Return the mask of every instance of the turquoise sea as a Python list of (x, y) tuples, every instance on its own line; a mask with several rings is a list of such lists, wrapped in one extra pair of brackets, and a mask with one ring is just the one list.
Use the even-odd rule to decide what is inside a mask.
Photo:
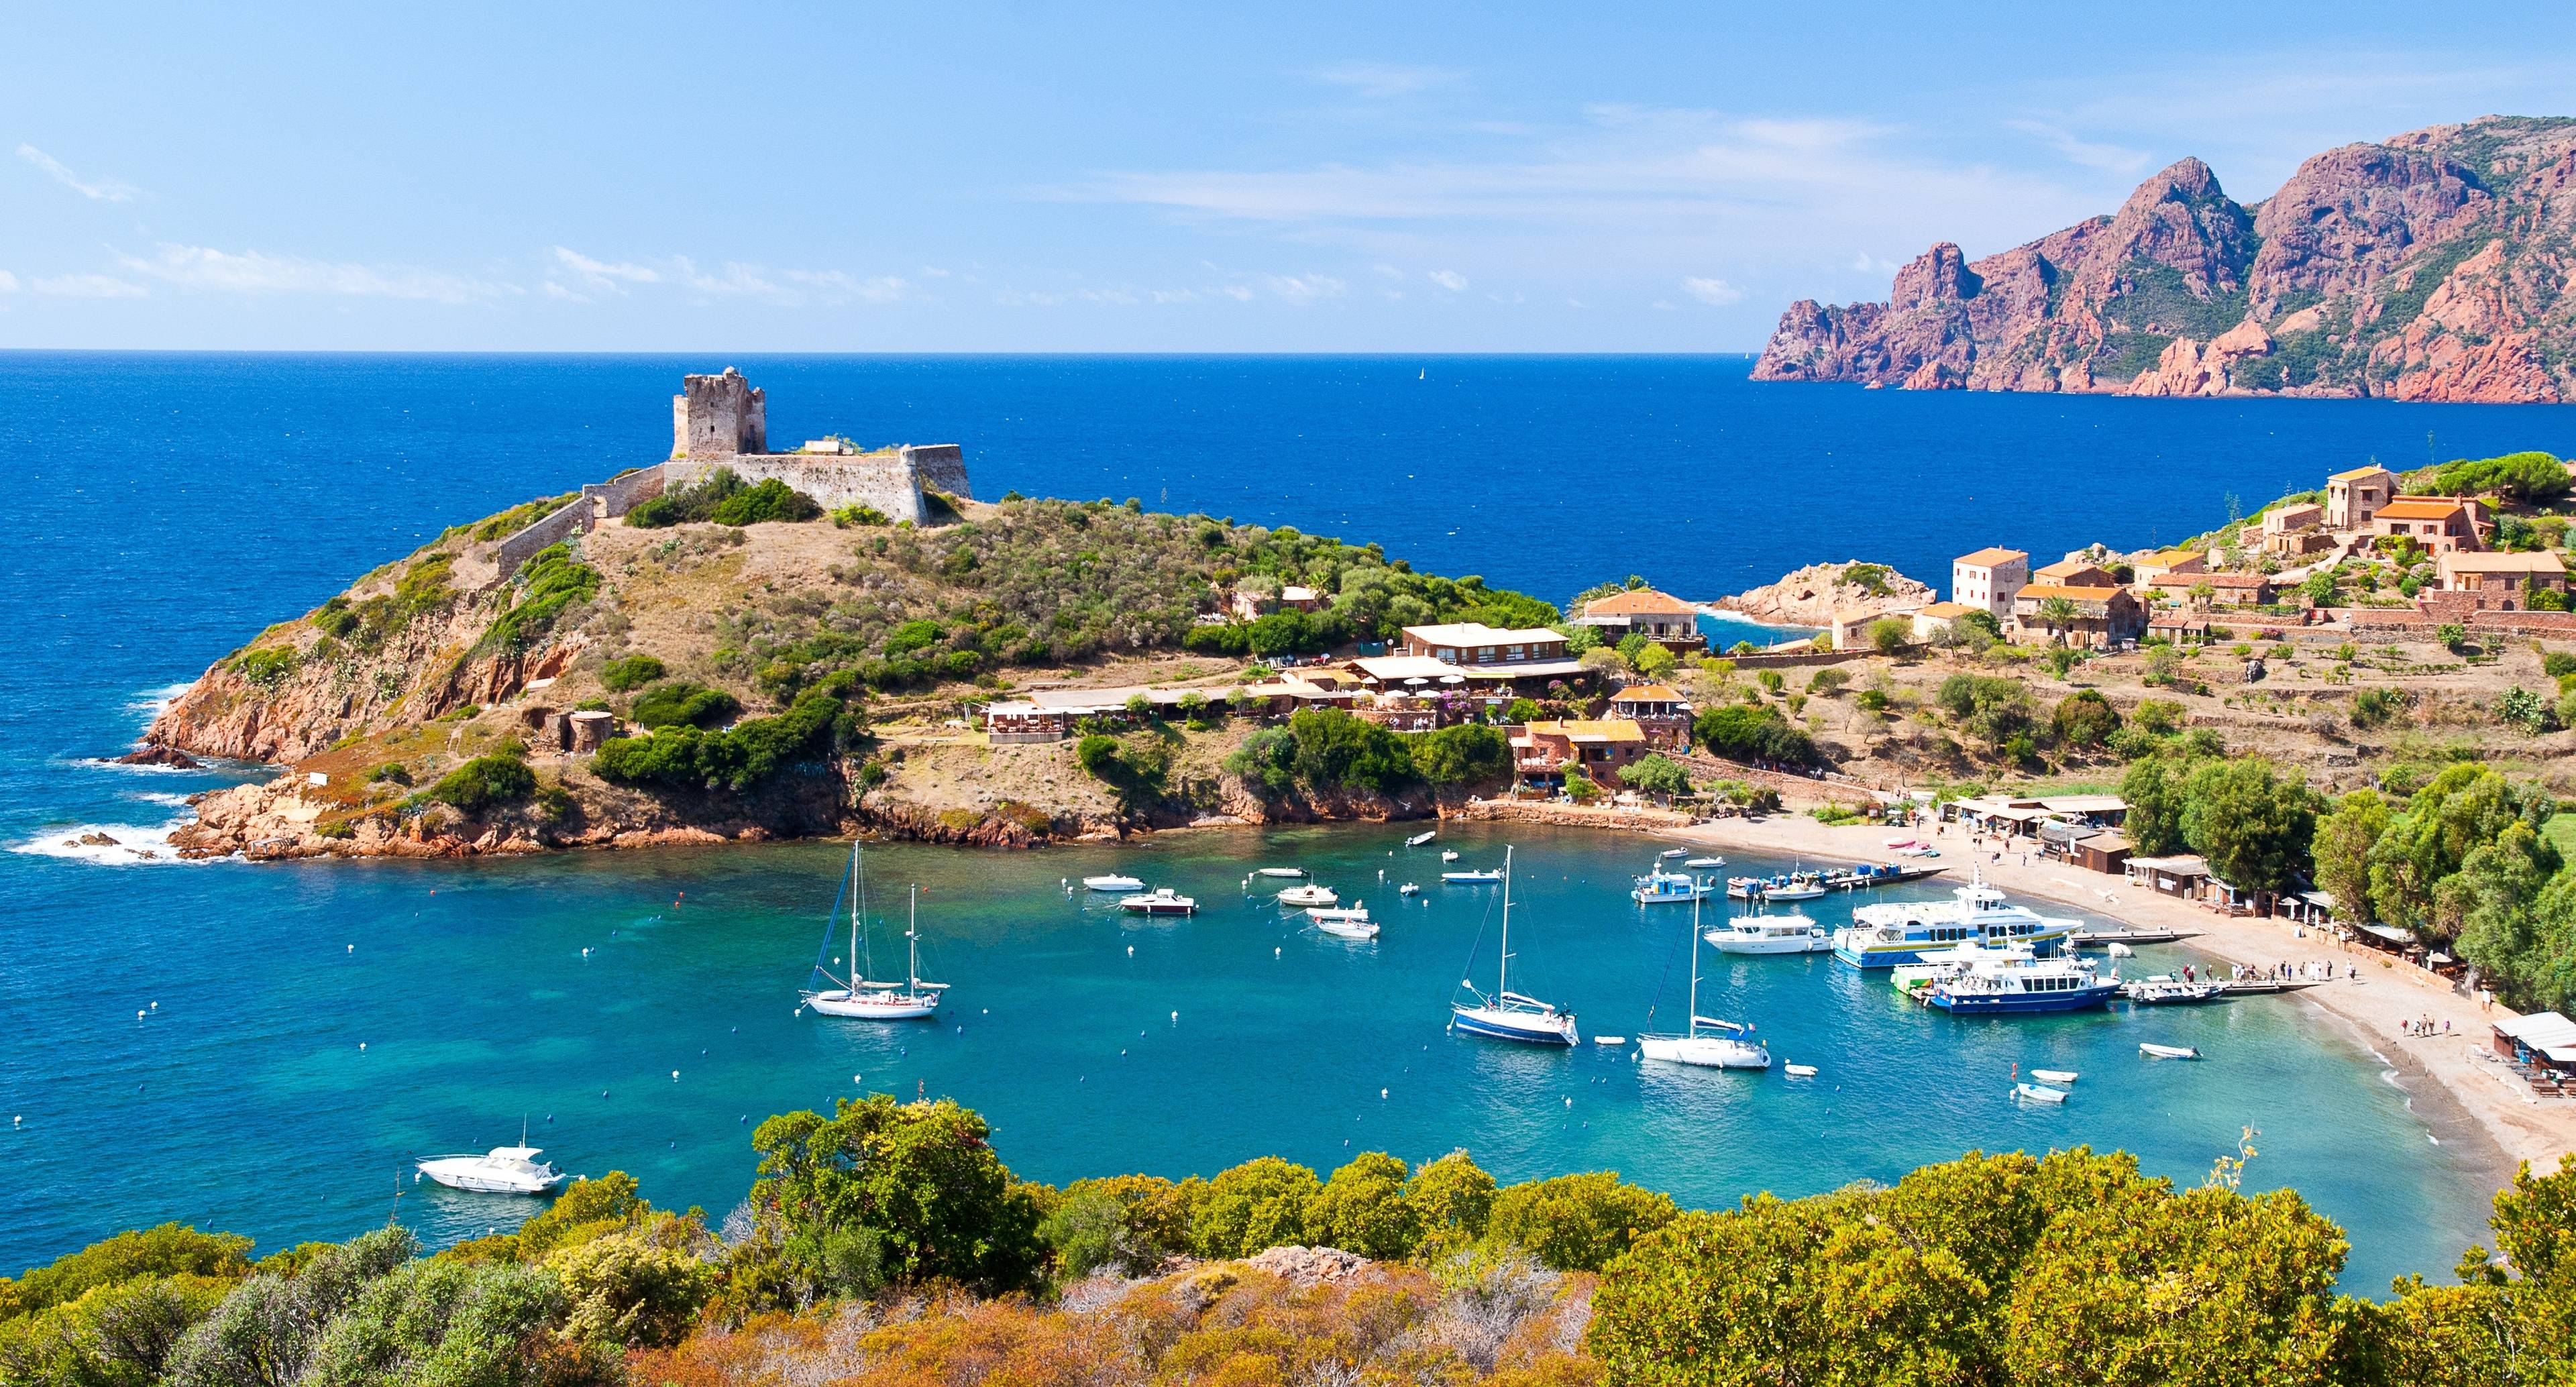
[[(574, 1171), (631, 1170), (656, 1201), (724, 1213), (751, 1179), (750, 1123), (861, 1090), (953, 1096), (991, 1116), (1004, 1157), (1036, 1179), (1141, 1169), (1179, 1176), (1274, 1152), (1324, 1168), (1372, 1147), (1424, 1159), (1462, 1145), (1506, 1179), (1606, 1166), (1699, 1205), (1882, 1178), (1972, 1147), (2124, 1146), (2154, 1172), (2194, 1181), (2256, 1126), (2253, 1184), (2296, 1186), (2353, 1234), (2352, 1287), (2448, 1266), (2479, 1233), (2495, 1170), (2420, 1119), (2374, 1057), (2287, 1003), (2009, 1022), (1954, 1022), (1822, 958), (1729, 962), (1712, 972), (1702, 1010), (1755, 1021), (1780, 1057), (1821, 1065), (1818, 1079), (1664, 1072), (1599, 1047), (1552, 1054), (1449, 1038), (1441, 1026), (1494, 894), (1449, 887), (1405, 907), (1392, 886), (1435, 873), (1392, 829), (1237, 831), (1013, 855), (887, 847), (868, 854), (881, 904), (919, 882), (932, 972), (958, 988), (940, 1024), (873, 1029), (793, 1014), (846, 848), (804, 844), (464, 863), (102, 864), (61, 842), (89, 825), (134, 838), (173, 820), (178, 797), (252, 772), (106, 769), (166, 688), (443, 526), (656, 457), (678, 374), (726, 359), (19, 355), (0, 353), (0, 441), (18, 461), (0, 589), (17, 626), (1, 680), (0, 896), (0, 1268), (36, 1263), (128, 1225), (177, 1218), (283, 1241), (350, 1235), (394, 1210), (437, 1240), (508, 1223), (525, 1207), (413, 1187), (406, 1157), (532, 1138)], [(2329, 403), (2116, 401), (1749, 386), (1741, 359), (731, 359), (769, 388), (776, 434), (965, 442), (979, 493), (1108, 495), (1372, 540), (1437, 572), (1473, 572), (1550, 597), (1634, 571), (1694, 597), (1737, 589), (1814, 559), (1876, 557), (1933, 581), (1960, 546), (2003, 539), (2038, 552), (2172, 537), (2337, 466), (2568, 444), (2556, 411)], [(1650, 851), (1639, 840), (1521, 830), (1516, 980), (1581, 1012), (1586, 1031), (1637, 1032), (1655, 996), (1679, 1015), (1684, 906), (1637, 910), (1622, 893)], [(1293, 860), (1366, 899), (1390, 923), (1374, 946), (1302, 933), (1239, 885), (1250, 867)], [(1196, 893), (1210, 908), (1188, 922), (1122, 920), (1065, 895), (1061, 879), (1115, 867)], [(2014, 1063), (2084, 1071), (2068, 1107), (2025, 1111), (2004, 1097)], [(2139, 1038), (2201, 1045), (2203, 1064), (2144, 1065)], [(1504, 837), (1472, 828), (1444, 835), (1476, 862), (1497, 857)]]

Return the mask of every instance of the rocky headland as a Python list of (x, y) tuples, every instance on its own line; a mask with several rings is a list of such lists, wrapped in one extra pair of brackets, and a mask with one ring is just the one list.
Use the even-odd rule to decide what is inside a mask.
[(1335, 601), (1298, 628), (1296, 648), (1319, 648), (1400, 620), (1555, 620), (1554, 607), (1466, 580), (1420, 574), (1369, 546), (1126, 506), (1012, 498), (995, 505), (954, 498), (952, 520), (924, 527), (820, 519), (642, 526), (614, 518), (488, 578), (493, 543), (553, 500), (456, 529), (213, 664), (153, 722), (132, 760), (174, 766), (199, 755), (271, 763), (278, 776), (194, 798), (196, 821), (173, 832), (170, 845), (185, 856), (443, 856), (867, 833), (1005, 848), (1197, 825), (1425, 816), (1477, 786), (1318, 789), (1298, 779), (1248, 779), (1228, 762), (1258, 728), (1243, 718), (1178, 717), (1124, 733), (1121, 758), (1107, 772), (1077, 762), (1075, 741), (989, 746), (971, 714), (985, 700), (1040, 688), (1195, 685), (1216, 698), (1263, 675), (1205, 635), (1208, 619), (1257, 578), (1320, 585)]
[(1768, 624), (1823, 628), (1831, 625), (1837, 615), (1854, 612), (1882, 612), (1919, 607), (1936, 600), (1932, 589), (1883, 565), (1858, 561), (1813, 564), (1793, 571), (1775, 582), (1719, 599), (1713, 605)]
[(2576, 397), (2576, 297), (2565, 294), (2576, 252), (2576, 119), (2488, 117), (2326, 151), (2307, 160), (2273, 196), (2248, 206), (2230, 199), (2206, 164), (2188, 157), (2146, 180), (2119, 210), (1973, 262), (1955, 244), (1939, 243), (1897, 273), (1889, 301), (1830, 306), (1802, 299), (1785, 312), (1752, 372), (1757, 381), (1847, 381), (1896, 388), (2092, 392), (2164, 397), (2275, 394), (2493, 403), (2557, 402)]

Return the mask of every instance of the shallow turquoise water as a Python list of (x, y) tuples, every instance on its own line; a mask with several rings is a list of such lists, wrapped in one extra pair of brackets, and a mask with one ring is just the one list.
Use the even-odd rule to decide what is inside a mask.
[[(724, 1213), (750, 1180), (749, 1126), (770, 1112), (867, 1090), (954, 1097), (988, 1114), (1006, 1160), (1034, 1179), (1142, 1169), (1178, 1177), (1273, 1152), (1326, 1169), (1365, 1148), (1422, 1160), (1462, 1145), (1505, 1180), (1604, 1167), (1702, 1206), (1761, 1190), (1805, 1194), (1981, 1148), (2121, 1147), (2156, 1173), (2196, 1181), (2248, 1124), (2261, 1129), (2252, 1183), (2294, 1185), (2353, 1232), (2353, 1285), (2447, 1264), (2477, 1230), (2460, 1169), (2371, 1062), (2284, 1001), (2003, 1021), (1954, 1019), (1901, 1002), (1884, 981), (1821, 957), (1705, 960), (1702, 1011), (1754, 1021), (1778, 1058), (1819, 1065), (1816, 1080), (1641, 1066), (1623, 1049), (1538, 1050), (1446, 1035), (1445, 1006), (1484, 930), (1474, 975), (1490, 987), (1496, 890), (1438, 886), (1437, 849), (1403, 850), (1401, 827), (1171, 834), (1143, 848), (1070, 848), (1013, 855), (885, 846), (867, 854), (876, 902), (900, 916), (902, 887), (921, 885), (927, 974), (956, 985), (938, 1024), (874, 1025), (793, 1014), (846, 850), (829, 844), (583, 855), (538, 861), (108, 868), (56, 862), (67, 880), (150, 877), (154, 909), (35, 963), (51, 1034), (43, 1065), (9, 1076), (14, 1197), (0, 1211), (0, 1258), (33, 1259), (123, 1224), (175, 1216), (283, 1239), (341, 1235), (383, 1216), (399, 1187), (402, 1216), (439, 1240), (506, 1223), (526, 1206), (411, 1185), (407, 1155), (500, 1144), (525, 1112), (551, 1155), (573, 1171), (630, 1170), (657, 1201)], [(1586, 1032), (1637, 1033), (1659, 991), (1667, 1024), (1681, 1013), (1688, 906), (1635, 907), (1622, 893), (1653, 850), (1642, 838), (1516, 828), (1515, 985), (1579, 1010)], [(1251, 866), (1291, 862), (1371, 904), (1387, 927), (1370, 945), (1319, 936), (1241, 885)], [(1139, 921), (1058, 883), (1113, 866), (1200, 897), (1196, 919)], [(2070, 1105), (2027, 1109), (2006, 1097), (2012, 1064), (2082, 1070)], [(1471, 865), (1499, 859), (1504, 833), (1475, 825), (1443, 833)], [(2198, 1065), (2140, 1061), (2139, 1039), (2200, 1046)], [(253, 885), (267, 904), (254, 912), (192, 908)], [(1836, 897), (1811, 912), (1838, 923), (1860, 897)], [(1419, 904), (1396, 895), (1402, 880), (1427, 883)]]

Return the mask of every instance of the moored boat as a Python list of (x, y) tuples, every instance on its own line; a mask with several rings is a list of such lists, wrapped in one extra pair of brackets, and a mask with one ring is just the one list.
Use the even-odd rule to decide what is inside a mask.
[(1504, 872), (1497, 869), (1480, 869), (1443, 872), (1440, 879), (1447, 884), (1470, 885), (1495, 884), (1504, 881)]
[(2025, 907), (2007, 904), (2002, 892), (1984, 884), (1980, 875), (1952, 890), (1952, 900), (1886, 902), (1857, 907), (1852, 924), (1834, 931), (1835, 957), (1862, 969), (1883, 968), (1917, 962), (1963, 943), (2028, 945), (2039, 958), (2054, 955), (2080, 926), (2078, 920), (2045, 918)]
[(1256, 869), (1253, 875), (1260, 877), (1286, 879), (1301, 879), (1309, 875), (1305, 868), (1293, 866), (1285, 867), (1265, 867)]
[(416, 1172), (443, 1186), (471, 1192), (534, 1195), (553, 1192), (570, 1177), (547, 1162), (539, 1162), (540, 1149), (521, 1145), (490, 1149), (486, 1154), (453, 1154), (424, 1158), (416, 1162)]
[(1530, 996), (1512, 991), (1508, 988), (1510, 900), (1508, 876), (1512, 851), (1507, 846), (1505, 867), (1492, 875), (1504, 884), (1496, 992), (1489, 996), (1462, 982), (1475, 1000), (1471, 1003), (1453, 1002), (1451, 1029), (1475, 1035), (1525, 1043), (1570, 1046), (1580, 1043), (1575, 1014)]
[(1793, 1063), (1787, 1063), (1783, 1065), (1783, 1072), (1790, 1077), (1815, 1077), (1819, 1069), (1813, 1065)]
[(2122, 985), (2121, 992), (2125, 999), (2136, 1005), (2167, 1005), (2200, 1003), (2223, 997), (2226, 990), (2224, 986), (2213, 981), (2190, 981), (2168, 975), (2156, 975), (2130, 980)]
[(1716, 884), (1694, 875), (1657, 870), (1636, 879), (1630, 895), (1640, 904), (1695, 902), (1716, 893)]
[(2146, 1057), (2160, 1059), (2187, 1059), (2196, 1060), (2202, 1057), (2196, 1047), (2181, 1047), (2142, 1042), (2139, 1047), (2141, 1054)]
[(1726, 859), (1721, 856), (1711, 855), (1688, 858), (1683, 864), (1684, 867), (1693, 871), (1721, 869), (1726, 865)]
[[(834, 976), (821, 957), (831, 948), (832, 932), (829, 926), (811, 976), (838, 987), (809, 988), (800, 993), (802, 1005), (821, 1015), (845, 1019), (887, 1021), (923, 1019), (935, 1015), (948, 984), (923, 981), (919, 975), (918, 887), (913, 887), (906, 935), (908, 965), (907, 978), (902, 984), (868, 979), (863, 927), (866, 899), (860, 846), (854, 842), (850, 874), (841, 891), (851, 904), (849, 953), (846, 979)], [(838, 899), (833, 913), (837, 924)]]
[(1129, 893), (1144, 889), (1144, 882), (1136, 877), (1118, 874), (1107, 874), (1081, 878), (1082, 884), (1087, 890), (1103, 893)]
[(1338, 896), (1335, 891), (1317, 884), (1307, 884), (1289, 888), (1276, 893), (1276, 899), (1283, 905), (1293, 907), (1330, 907), (1338, 904)]
[(1699, 908), (1695, 901), (1691, 929), (1686, 937), (1691, 955), (1686, 1028), (1682, 1035), (1640, 1034), (1639, 1039), (1640, 1055), (1647, 1060), (1721, 1069), (1769, 1069), (1772, 1059), (1766, 1045), (1749, 1040), (1751, 1026), (1702, 1016), (1696, 1010), (1701, 938), (1697, 919)]
[(1831, 941), (1829, 933), (1804, 914), (1792, 913), (1778, 916), (1741, 916), (1705, 932), (1705, 939), (1723, 953), (1747, 955), (1793, 954), (1831, 951)]
[(1153, 891), (1126, 896), (1119, 901), (1121, 910), (1152, 916), (1175, 915), (1193, 915), (1196, 909), (1196, 899), (1178, 894), (1172, 887), (1157, 887)]
[(1437, 830), (1430, 830), (1410, 837), (1405, 840), (1405, 846), (1409, 848), (1422, 846), (1436, 839), (1438, 835)]
[(1345, 938), (1372, 939), (1378, 936), (1381, 927), (1369, 915), (1363, 903), (1354, 903), (1352, 907), (1341, 908), (1321, 907), (1308, 909), (1306, 913), (1320, 931)]
[(2078, 1071), (2043, 1069), (2034, 1068), (2031, 1072), (2034, 1078), (2050, 1084), (2070, 1084), (2076, 1082), (2079, 1077)]
[(2069, 1096), (2066, 1091), (2040, 1084), (2028, 1082), (2019, 1082), (2014, 1085), (2014, 1093), (2023, 1100), (2056, 1104), (2064, 1104)]
[(1933, 981), (1918, 995), (1924, 1003), (1960, 1015), (2012, 1015), (2063, 1012), (2101, 1006), (2118, 991), (2118, 982), (2098, 977), (2091, 962), (2073, 958), (2030, 959), (2010, 957), (1978, 961), (1947, 977)]

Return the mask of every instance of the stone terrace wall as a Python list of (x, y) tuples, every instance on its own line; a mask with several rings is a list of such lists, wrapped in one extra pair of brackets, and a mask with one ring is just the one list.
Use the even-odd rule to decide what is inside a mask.
[(915, 468), (921, 485), (960, 498), (973, 499), (960, 444), (905, 446), (900, 452)]

